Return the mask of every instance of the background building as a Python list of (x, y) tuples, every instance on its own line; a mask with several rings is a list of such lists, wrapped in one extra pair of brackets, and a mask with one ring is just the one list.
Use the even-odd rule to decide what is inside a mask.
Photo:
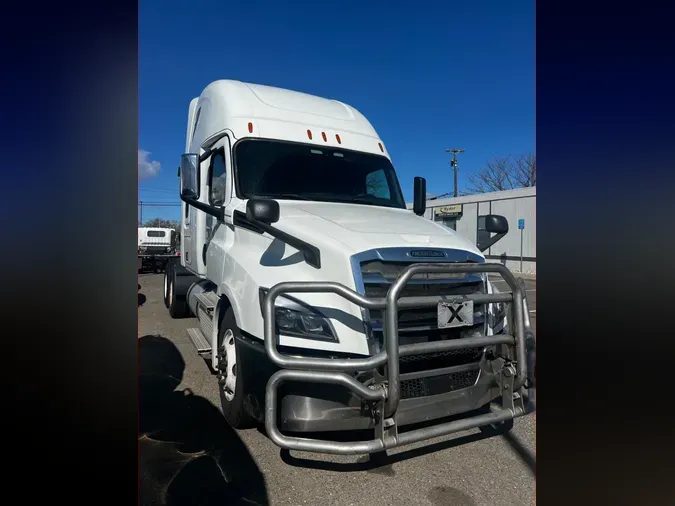
[[(456, 231), (476, 244), (481, 234), (487, 234), (484, 229), (484, 216), (488, 214), (497, 214), (505, 216), (509, 224), (509, 233), (484, 253), (488, 261), (504, 263), (509, 269), (519, 272), (536, 274), (536, 187), (471, 195), (454, 198), (427, 200), (427, 210), (425, 216)], [(519, 220), (522, 220), (523, 230), (519, 229)], [(408, 208), (412, 208), (412, 203), (408, 203)], [(521, 252), (522, 254), (522, 270), (521, 267)]]

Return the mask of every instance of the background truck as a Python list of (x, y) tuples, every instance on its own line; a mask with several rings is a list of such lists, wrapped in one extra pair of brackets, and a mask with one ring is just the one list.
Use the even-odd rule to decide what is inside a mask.
[[(187, 331), (199, 354), (208, 360), (218, 381), (224, 416), (233, 427), (241, 428), (264, 421), (267, 434), (280, 448), (339, 454), (367, 454), (471, 428), (480, 428), (497, 433), (509, 429), (515, 418), (534, 411), (533, 338), (529, 323), (525, 289), (503, 265), (487, 263), (481, 252), (509, 232), (504, 217), (488, 215), (485, 227), (491, 234), (476, 246), (442, 225), (424, 219), (426, 186), (424, 178), (414, 178), (414, 211), (407, 210), (399, 182), (383, 141), (363, 115), (344, 103), (282, 89), (221, 79), (208, 85), (189, 105), (185, 150), (179, 169), (182, 212), (180, 260), (168, 264), (164, 286), (165, 304), (173, 318), (196, 316), (196, 326)], [(362, 430), (372, 431), (372, 438), (361, 441), (335, 441), (335, 431)], [(486, 273), (500, 274), (512, 290), (500, 294), (490, 282)], [(403, 432), (398, 428), (424, 423)]]
[(138, 271), (151, 270), (158, 272), (165, 269), (167, 262), (171, 259), (176, 257), (177, 248), (176, 231), (170, 228), (148, 227), (138, 227)]

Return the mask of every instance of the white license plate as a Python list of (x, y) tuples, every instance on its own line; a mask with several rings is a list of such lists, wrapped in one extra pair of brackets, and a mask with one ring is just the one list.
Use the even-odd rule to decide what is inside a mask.
[(474, 324), (474, 305), (472, 300), (456, 303), (446, 302), (440, 301), (438, 304), (438, 328), (452, 328), (457, 327), (470, 326)]

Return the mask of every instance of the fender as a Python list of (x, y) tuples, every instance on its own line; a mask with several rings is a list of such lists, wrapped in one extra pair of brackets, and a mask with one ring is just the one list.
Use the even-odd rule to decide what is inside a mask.
[(230, 288), (226, 284), (222, 283), (218, 286), (218, 302), (214, 311), (213, 322), (213, 330), (211, 338), (211, 347), (212, 351), (211, 356), (212, 368), (217, 371), (218, 361), (218, 343), (219, 327), (221, 319), (221, 315), (228, 307), (232, 308), (237, 322), (241, 321), (240, 318), (240, 311), (241, 303)]

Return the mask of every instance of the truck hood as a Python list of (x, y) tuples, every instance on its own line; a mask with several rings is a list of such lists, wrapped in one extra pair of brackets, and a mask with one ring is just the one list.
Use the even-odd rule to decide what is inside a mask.
[(280, 219), (278, 227), (320, 247), (316, 242), (333, 241), (339, 242), (354, 253), (376, 248), (395, 247), (422, 247), (460, 249), (484, 257), (474, 244), (450, 229), (425, 218), (419, 217), (409, 210), (366, 205), (322, 202), (288, 201), (280, 200)]

